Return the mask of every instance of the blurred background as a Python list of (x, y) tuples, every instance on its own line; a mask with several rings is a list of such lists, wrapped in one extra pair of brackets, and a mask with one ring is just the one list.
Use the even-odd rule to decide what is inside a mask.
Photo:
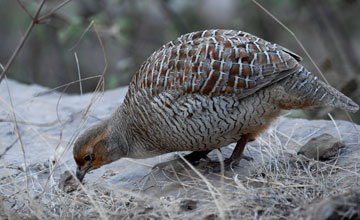
[[(105, 88), (109, 89), (126, 85), (145, 59), (165, 43), (189, 32), (213, 28), (242, 30), (286, 47), (304, 57), (303, 65), (321, 78), (292, 35), (251, 1), (247, 0), (111, 0), (74, 0), (51, 16), (44, 24), (36, 25), (27, 42), (7, 74), (8, 77), (24, 83), (31, 84), (35, 83), (52, 88), (71, 82), (78, 79), (77, 65), (74, 53), (76, 52), (81, 72), (81, 78), (102, 74), (104, 67), (104, 55), (96, 34), (92, 27), (82, 38), (83, 33), (93, 20), (103, 42), (108, 63), (108, 67), (105, 76)], [(257, 0), (266, 8), (291, 29), (303, 44), (325, 75), (330, 84), (360, 104), (360, 0)], [(15, 0), (0, 0), (0, 7), (0, 64), (5, 65), (16, 47), (31, 21), (28, 15)], [(314, 119), (329, 119), (329, 109), (319, 108), (310, 110), (290, 112), (292, 116)], [(20, 0), (32, 15), (38, 7), (40, 0)], [(83, 92), (90, 92), (95, 89), (98, 78), (82, 82)], [(48, 0), (43, 10), (44, 14), (63, 1)], [(346, 119), (344, 112), (340, 110), (330, 110), (335, 119)], [(70, 93), (80, 93), (79, 85), (75, 83), (66, 90)], [(360, 123), (360, 112), (352, 116), (355, 122)]]

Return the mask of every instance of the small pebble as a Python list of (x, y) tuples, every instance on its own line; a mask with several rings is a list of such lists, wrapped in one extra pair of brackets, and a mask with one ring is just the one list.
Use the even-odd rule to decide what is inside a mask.
[(328, 134), (322, 134), (321, 136), (315, 137), (310, 140), (303, 146), (301, 148), (298, 152), (298, 154), (301, 154), (307, 157), (307, 158), (324, 161), (329, 160), (336, 156), (339, 150), (344, 147), (344, 144), (338, 139)]

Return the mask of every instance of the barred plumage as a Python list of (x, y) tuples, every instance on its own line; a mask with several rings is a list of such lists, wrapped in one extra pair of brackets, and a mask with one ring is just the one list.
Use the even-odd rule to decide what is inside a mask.
[(182, 90), (186, 93), (198, 93), (212, 96), (233, 94), (237, 94), (243, 97), (249, 95), (263, 87), (279, 80), (296, 70), (297, 61), (302, 60), (299, 56), (280, 46), (268, 42), (242, 31), (218, 30), (207, 30), (184, 35), (173, 42), (169, 42), (160, 49), (152, 54), (142, 66), (133, 79), (131, 85), (134, 89), (149, 88), (153, 95), (169, 90)]
[[(204, 152), (200, 154), (193, 153), (189, 158), (198, 159), (211, 150), (222, 147), (234, 142), (238, 143), (230, 160), (240, 157), (247, 140), (254, 138), (268, 126), (273, 119), (277, 117), (282, 109), (296, 109), (314, 106), (326, 105), (342, 108), (349, 111), (358, 111), (358, 105), (341, 93), (319, 80), (297, 62), (302, 61), (298, 55), (279, 45), (271, 43), (245, 32), (228, 30), (205, 30), (184, 35), (168, 43), (151, 55), (143, 64), (132, 80), (123, 104), (106, 120), (92, 127), (79, 137), (74, 147), (74, 157), (80, 169), (81, 174), (122, 157), (141, 158), (176, 151), (193, 151)], [(83, 157), (92, 153), (92, 160), (86, 163)], [(87, 169), (81, 168), (89, 164)]]

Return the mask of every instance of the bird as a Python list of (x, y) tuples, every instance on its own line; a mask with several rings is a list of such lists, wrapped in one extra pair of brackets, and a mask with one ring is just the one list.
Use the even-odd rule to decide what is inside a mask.
[(319, 79), (299, 63), (302, 59), (299, 55), (280, 45), (272, 43), (246, 32), (233, 30), (212, 29), (188, 33), (164, 45), (150, 56), (133, 76), (123, 103), (108, 117), (92, 126), (80, 135), (74, 143), (73, 156), (77, 165), (76, 176), (81, 182), (87, 172), (125, 157), (132, 158), (146, 158), (177, 151), (192, 151), (184, 158), (190, 162), (195, 163), (206, 156), (211, 151), (235, 143), (237, 143), (230, 157), (224, 160), (225, 166), (240, 159), (247, 143), (264, 131), (280, 114), (282, 110), (297, 109), (320, 106), (328, 106), (355, 112), (360, 108), (354, 101)]

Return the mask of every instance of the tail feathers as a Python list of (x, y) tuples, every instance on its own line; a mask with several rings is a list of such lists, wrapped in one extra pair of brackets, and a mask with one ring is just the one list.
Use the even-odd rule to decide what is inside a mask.
[(297, 73), (288, 78), (288, 80), (284, 83), (287, 88), (287, 92), (295, 94), (297, 98), (298, 97), (305, 103), (310, 103), (311, 106), (329, 106), (346, 110), (346, 111), (355, 112), (359, 110), (359, 106), (352, 100), (334, 88), (329, 85), (318, 79), (303, 67), (299, 65), (299, 69)]
[(359, 105), (357, 104), (351, 99), (340, 92), (339, 91), (323, 82), (324, 81), (317, 80), (317, 84), (325, 89), (325, 91), (322, 95), (318, 100), (320, 102), (325, 105), (343, 109), (347, 111), (353, 112), (357, 112), (359, 109)]

